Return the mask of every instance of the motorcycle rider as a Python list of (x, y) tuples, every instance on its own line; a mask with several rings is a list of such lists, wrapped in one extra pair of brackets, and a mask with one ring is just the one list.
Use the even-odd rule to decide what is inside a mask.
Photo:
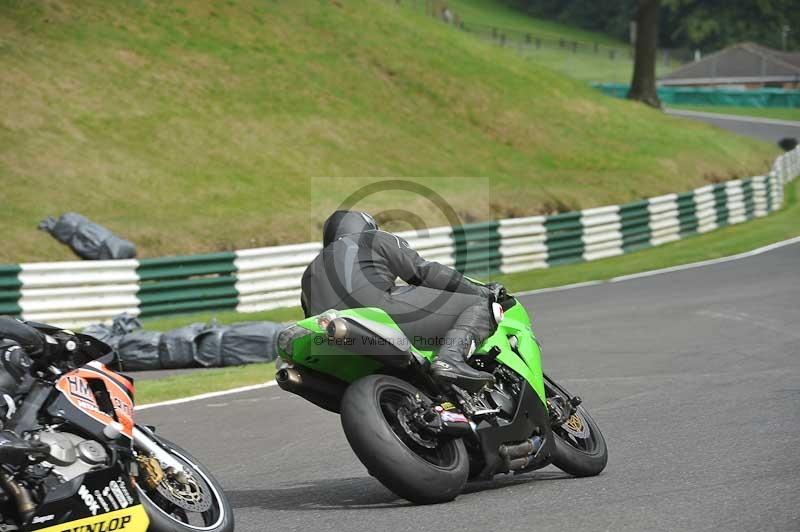
[[(472, 368), (465, 361), (478, 345), (493, 333), (497, 326), (492, 308), (495, 290), (501, 285), (483, 286), (472, 282), (453, 269), (438, 263), (424, 260), (405, 240), (379, 229), (377, 222), (368, 213), (342, 210), (332, 213), (323, 226), (323, 249), (303, 273), (301, 301), (306, 317), (327, 311), (363, 307), (378, 307), (388, 313), (414, 345), (440, 346), (430, 372), (440, 381), (454, 383), (469, 390), (476, 390), (493, 380), (493, 375)], [(394, 283), (398, 277), (410, 286), (399, 286)]]
[(25, 465), (30, 457), (46, 456), (49, 447), (42, 443), (23, 439), (18, 434), (6, 428), (7, 423), (16, 410), (16, 396), (26, 383), (33, 378), (30, 373), (33, 362), (31, 356), (38, 356), (44, 352), (45, 342), (43, 334), (24, 323), (11, 317), (4, 316), (0, 318), (0, 463), (15, 465)]

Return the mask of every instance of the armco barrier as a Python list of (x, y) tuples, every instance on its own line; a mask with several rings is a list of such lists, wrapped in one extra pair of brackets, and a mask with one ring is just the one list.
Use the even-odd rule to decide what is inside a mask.
[(243, 250), (236, 253), (235, 266), (237, 270), (237, 282), (235, 287), (239, 294), (238, 312), (251, 312), (299, 304), (300, 282), (303, 271), (320, 250), (322, 246), (318, 243), (303, 244)]
[(498, 271), (501, 263), (500, 246), (501, 237), (498, 231), (499, 223), (494, 221), (464, 225), (452, 228), (452, 237), (454, 245), (455, 259), (454, 267), (465, 274), (478, 275)]
[[(610, 257), (658, 245), (766, 215), (782, 206), (784, 185), (800, 172), (800, 148), (779, 157), (767, 175), (704, 186), (689, 192), (665, 195), (630, 203), (546, 216), (536, 216), (398, 233), (428, 260), (434, 260), (473, 275), (516, 272)], [(176, 313), (232, 309), (248, 312), (298, 305), (302, 272), (322, 246), (317, 242), (210, 254), (137, 260), (40, 263), (0, 266), (0, 314), (20, 315), (24, 318), (73, 327), (104, 320), (123, 312), (146, 317)]]
[(545, 217), (540, 215), (532, 217), (500, 220), (498, 230), (501, 237), (500, 252), (501, 257), (500, 272), (505, 273), (512, 273), (534, 269), (547, 267), (548, 251), (546, 243), (546, 230), (544, 225)]
[(22, 268), (18, 265), (0, 265), (0, 314), (6, 314), (17, 315), (21, 313), (21, 309), (19, 305), (19, 300), (21, 296), (21, 288), (22, 284), (18, 276)]
[(234, 263), (236, 256), (233, 252), (140, 260), (136, 270), (139, 280), (139, 288), (137, 295), (140, 301), (140, 313), (142, 317), (215, 309), (235, 309), (238, 304), (236, 269)]
[(138, 313), (139, 301), (136, 296), (139, 287), (136, 272), (137, 260), (116, 260), (112, 261), (78, 261), (51, 263), (29, 263), (20, 265), (19, 279), (21, 283), (19, 306), (23, 317), (29, 320), (68, 325), (79, 323), (96, 322), (124, 312)]

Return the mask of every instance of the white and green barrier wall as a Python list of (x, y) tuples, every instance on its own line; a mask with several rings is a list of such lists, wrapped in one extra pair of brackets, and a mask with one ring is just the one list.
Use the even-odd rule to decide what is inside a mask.
[[(26, 319), (73, 327), (105, 320), (124, 312), (143, 317), (214, 310), (233, 310), (248, 312), (298, 305), (302, 271), (322, 247), (318, 242), (208, 254), (136, 260), (100, 261), (80, 261), (0, 265), (0, 314), (18, 315)], [(782, 205), (784, 185), (800, 173), (800, 147), (777, 158), (768, 175), (705, 186), (689, 192), (661, 196), (640, 201), (548, 216), (526, 217), (400, 233), (425, 259), (438, 261), (473, 275), (516, 272), (611, 257), (767, 215)]]

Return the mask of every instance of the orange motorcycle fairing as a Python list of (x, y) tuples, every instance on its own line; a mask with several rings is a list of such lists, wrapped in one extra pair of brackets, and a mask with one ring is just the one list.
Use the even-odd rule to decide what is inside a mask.
[[(81, 367), (65, 374), (56, 382), (56, 388), (69, 403), (83, 413), (104, 426), (117, 422), (121, 425), (121, 433), (129, 439), (133, 437), (134, 418), (133, 385), (129, 380), (114, 372), (98, 361), (93, 361)], [(108, 403), (101, 405), (95, 392), (99, 385), (107, 393)]]

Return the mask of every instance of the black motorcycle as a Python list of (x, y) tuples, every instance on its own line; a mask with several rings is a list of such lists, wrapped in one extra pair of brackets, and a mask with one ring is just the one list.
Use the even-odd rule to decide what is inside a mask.
[(10, 338), (33, 334), (43, 334), (46, 349), (33, 359), (30, 375), (7, 402), (9, 414), (2, 428), (19, 437), (19, 444), (29, 451), (21, 461), (0, 464), (0, 531), (95, 532), (146, 532), (231, 532), (234, 528), (232, 508), (219, 484), (205, 468), (185, 450), (155, 434), (154, 429), (134, 423), (134, 389), (133, 380), (115, 371), (116, 356), (109, 346), (92, 337), (41, 324), (24, 323), (8, 318), (0, 318), (0, 337)]

